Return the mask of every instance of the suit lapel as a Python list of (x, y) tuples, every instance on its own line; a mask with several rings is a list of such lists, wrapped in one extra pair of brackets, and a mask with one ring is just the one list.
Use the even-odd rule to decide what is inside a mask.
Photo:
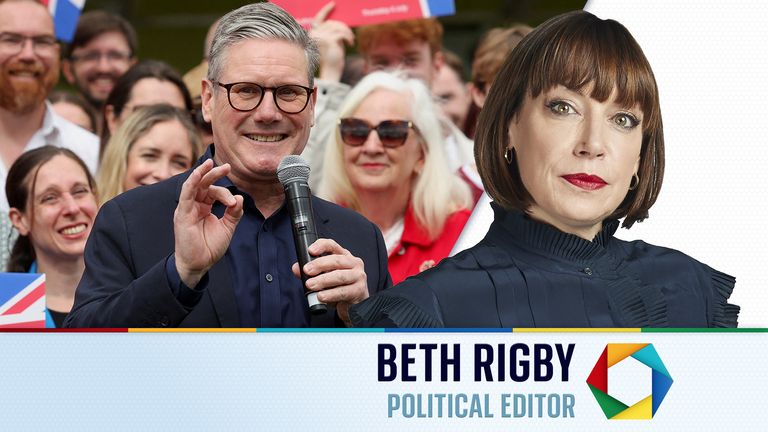
[[(230, 268), (229, 259), (226, 253), (208, 272), (209, 280), (207, 292), (216, 315), (221, 326), (227, 328), (233, 328), (241, 326), (240, 321), (239, 312), (236, 301)], [(203, 156), (197, 162), (193, 168), (189, 170), (183, 175), (179, 177), (175, 193), (175, 200), (178, 203), (181, 190), (183, 183), (189, 176), (192, 170), (201, 164), (206, 158)]]
[(315, 216), (315, 223), (319, 238), (334, 238), (334, 234), (331, 229), (330, 218), (327, 212), (324, 211), (325, 209), (324, 203), (320, 202), (317, 198), (313, 196), (312, 199), (313, 212)]
[(226, 255), (209, 270), (209, 282), (207, 290), (216, 314), (222, 327), (229, 328), (237, 327), (241, 326), (240, 319), (232, 282), (229, 261), (229, 257)]

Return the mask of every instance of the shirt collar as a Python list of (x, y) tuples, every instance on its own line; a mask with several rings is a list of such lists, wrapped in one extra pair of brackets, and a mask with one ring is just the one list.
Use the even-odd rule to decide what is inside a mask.
[(406, 211), (404, 219), (404, 228), (401, 240), (401, 244), (413, 244), (423, 246), (430, 246), (435, 240), (430, 239), (427, 231), (419, 223), (413, 211), (413, 207), (409, 205)]
[(532, 219), (523, 212), (515, 209), (507, 210), (492, 201), (491, 205), (494, 211), (494, 226), (500, 226), (509, 233), (519, 242), (554, 256), (558, 256), (567, 259), (585, 260), (593, 258), (605, 252), (608, 243), (617, 229), (619, 224), (618, 220), (608, 219), (603, 222), (602, 228), (591, 242), (575, 235), (563, 232), (552, 226)]
[[(214, 144), (210, 144), (194, 166), (195, 168), (200, 165), (207, 160), (210, 159), (213, 161), (214, 167), (218, 166), (214, 158), (215, 152), (215, 148)], [(243, 193), (239, 191), (232, 181), (226, 176), (214, 182), (214, 185), (225, 187), (234, 193), (234, 191), (243, 194)]]
[(45, 100), (45, 109), (43, 121), (42, 125), (39, 131), (43, 136), (47, 137), (54, 133), (58, 133), (57, 115), (53, 110), (52, 106), (49, 101)]
[[(246, 208), (257, 209), (253, 198), (247, 193), (240, 190), (226, 175), (213, 183), (214, 185), (226, 188), (234, 195), (241, 195), (244, 199), (244, 207)], [(198, 160), (195, 166), (196, 168), (198, 166), (208, 159), (213, 159), (214, 167), (218, 166), (214, 158), (215, 152), (215, 144), (210, 144), (202, 156)], [(284, 202), (275, 214), (282, 212), (286, 207), (286, 203)], [(219, 202), (214, 205), (223, 207)]]

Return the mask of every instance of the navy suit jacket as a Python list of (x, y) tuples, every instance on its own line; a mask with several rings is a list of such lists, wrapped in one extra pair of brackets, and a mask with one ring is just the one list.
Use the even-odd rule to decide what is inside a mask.
[[(97, 216), (85, 249), (85, 271), (76, 292), (75, 304), (64, 326), (76, 327), (241, 327), (240, 319), (232, 284), (231, 267), (226, 255), (209, 270), (207, 287), (199, 303), (190, 311), (177, 301), (169, 285), (165, 268), (166, 260), (174, 251), (173, 215), (178, 203), (181, 186), (192, 171), (189, 171), (159, 183), (131, 190), (104, 204)], [(357, 213), (313, 196), (313, 209), (319, 237), (332, 239), (364, 261), (370, 296), (392, 285), (387, 269), (387, 252), (381, 233), (375, 225)], [(330, 307), (324, 315), (310, 317), (312, 327), (333, 327), (341, 324), (334, 309)]]

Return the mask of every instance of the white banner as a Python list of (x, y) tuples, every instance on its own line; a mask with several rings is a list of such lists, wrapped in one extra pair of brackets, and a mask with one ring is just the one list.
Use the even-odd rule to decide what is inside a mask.
[[(73, 334), (0, 334), (0, 366), (5, 390), (0, 395), (0, 414), (4, 430), (296, 430), (307, 427), (318, 430), (414, 431), (429, 430), (686, 430), (764, 430), (768, 415), (763, 405), (768, 376), (764, 371), (768, 354), (768, 333), (258, 333), (252, 334)], [(629, 407), (652, 395), (663, 399), (649, 420), (609, 420), (587, 381), (606, 348), (633, 351), (623, 346), (608, 344), (651, 344), (672, 381), (665, 396), (656, 391), (651, 359), (635, 352), (607, 368), (607, 394)]]

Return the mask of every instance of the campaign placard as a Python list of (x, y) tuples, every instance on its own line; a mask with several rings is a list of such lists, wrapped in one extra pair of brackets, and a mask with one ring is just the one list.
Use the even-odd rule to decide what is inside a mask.
[[(341, 21), (352, 27), (394, 21), (450, 15), (455, 14), (455, 5), (454, 0), (367, 0), (363, 1), (345, 0), (335, 0), (335, 6), (326, 19)], [(310, 27), (316, 14), (327, 4), (330, 0), (271, 0), (276, 4), (283, 8), (293, 16), (305, 29)]]

